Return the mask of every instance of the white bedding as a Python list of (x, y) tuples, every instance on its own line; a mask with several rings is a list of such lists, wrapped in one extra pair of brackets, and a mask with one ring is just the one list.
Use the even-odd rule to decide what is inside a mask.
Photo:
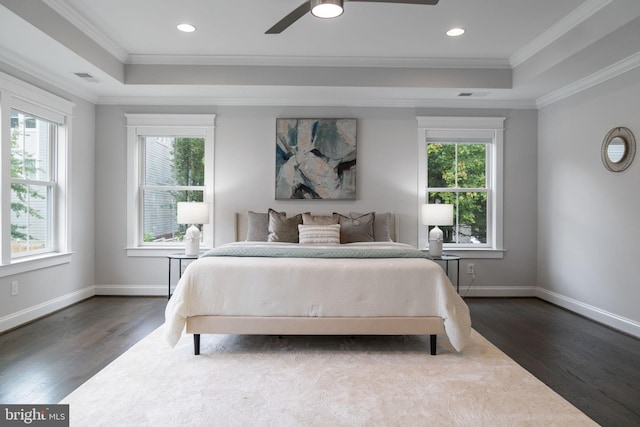
[[(459, 351), (465, 346), (470, 334), (471, 325), (468, 307), (457, 293), (440, 266), (430, 260), (418, 258), (377, 258), (373, 259), (337, 258), (201, 257), (188, 266), (166, 308), (166, 339), (171, 346), (175, 345), (183, 332), (187, 317), (201, 315), (328, 317), (438, 316), (444, 319), (445, 331), (454, 348)], [(343, 247), (391, 247), (407, 249), (412, 247), (400, 243), (373, 242), (339, 245)], [(278, 243), (236, 242), (228, 245), (291, 245)]]

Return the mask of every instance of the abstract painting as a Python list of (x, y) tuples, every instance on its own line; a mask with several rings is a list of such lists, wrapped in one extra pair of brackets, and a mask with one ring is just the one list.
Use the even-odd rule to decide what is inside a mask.
[(276, 122), (276, 199), (356, 199), (356, 119), (290, 119), (278, 118)]

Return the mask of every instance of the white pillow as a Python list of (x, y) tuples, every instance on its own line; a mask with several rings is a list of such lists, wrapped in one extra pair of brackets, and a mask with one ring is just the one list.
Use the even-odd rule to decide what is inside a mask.
[(299, 235), (299, 243), (304, 244), (340, 244), (340, 224), (326, 225), (305, 225), (301, 224), (298, 225)]

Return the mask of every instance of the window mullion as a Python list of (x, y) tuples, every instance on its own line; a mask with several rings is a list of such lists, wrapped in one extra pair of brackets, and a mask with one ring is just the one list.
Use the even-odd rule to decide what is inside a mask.
[(147, 190), (168, 191), (200, 191), (204, 192), (206, 187), (202, 186), (171, 186), (165, 185), (167, 186), (161, 185), (143, 185), (140, 187), (143, 191)]
[(457, 143), (454, 144), (455, 150), (455, 165), (454, 169), (455, 181), (455, 188), (459, 188), (458, 177), (458, 152), (459, 144)]
[(54, 186), (55, 182), (53, 181), (37, 180), (18, 178), (12, 178), (11, 181), (12, 184), (34, 185), (47, 186)]

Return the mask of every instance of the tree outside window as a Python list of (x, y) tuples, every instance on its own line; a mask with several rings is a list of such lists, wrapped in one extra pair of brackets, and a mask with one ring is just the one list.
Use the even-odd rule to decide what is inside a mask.
[(483, 143), (429, 142), (427, 146), (427, 203), (437, 203), (452, 204), (454, 208), (454, 226), (440, 226), (444, 234), (444, 243), (469, 244), (487, 244), (487, 208), (488, 204), (487, 169), (487, 145)]
[(177, 242), (182, 241), (187, 225), (177, 223), (177, 203), (185, 201), (192, 202), (202, 202), (204, 197), (205, 173), (205, 138), (172, 137), (150, 137), (143, 137), (144, 163), (144, 184), (141, 189), (142, 195), (143, 225), (143, 240), (147, 243)]
[(52, 244), (52, 214), (52, 193), (55, 184), (50, 164), (50, 160), (57, 135), (57, 126), (53, 123), (12, 109), (11, 116), (11, 255), (24, 255), (50, 249)]

